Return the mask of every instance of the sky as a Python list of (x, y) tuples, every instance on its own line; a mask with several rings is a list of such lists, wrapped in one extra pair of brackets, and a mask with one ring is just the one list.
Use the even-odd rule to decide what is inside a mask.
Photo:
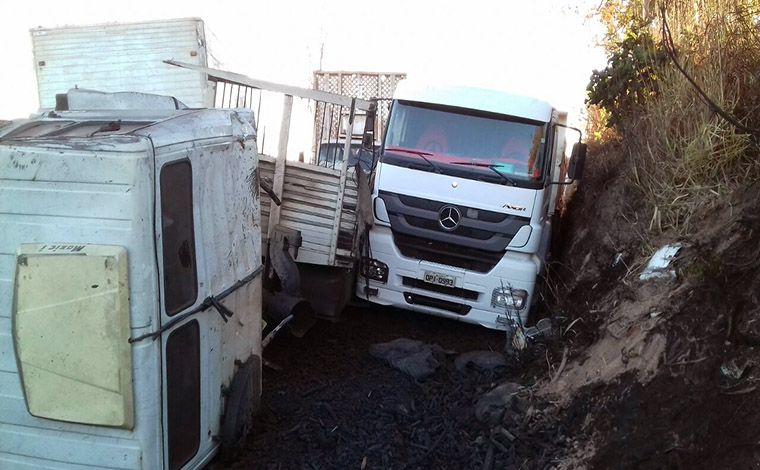
[(40, 0), (16, 3), (13, 11), (6, 10), (0, 19), (0, 42), (3, 46), (3, 72), (0, 76), (0, 120), (25, 117), (37, 110), (38, 104), (29, 28), (189, 17), (201, 17), (213, 35), (212, 47), (223, 68), (257, 78), (309, 88), (313, 70), (327, 70), (404, 72), (414, 80), (502, 89), (547, 100), (558, 109), (570, 111), (570, 122), (578, 122), (583, 106), (586, 85), (593, 69), (605, 67), (604, 51), (594, 45), (602, 30), (596, 22), (585, 18), (595, 2), (584, 0), (568, 5), (551, 0), (479, 0), (459, 1), (387, 0), (371, 2), (344, 0), (259, 1), (133, 0), (123, 3), (77, 0), (61, 1)]

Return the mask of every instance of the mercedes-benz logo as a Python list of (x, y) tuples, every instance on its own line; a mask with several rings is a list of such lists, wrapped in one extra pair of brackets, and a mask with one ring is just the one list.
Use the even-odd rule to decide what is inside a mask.
[(452, 231), (456, 229), (459, 225), (461, 217), (461, 214), (458, 208), (452, 205), (446, 205), (440, 209), (439, 214), (439, 224), (442, 229), (446, 231)]

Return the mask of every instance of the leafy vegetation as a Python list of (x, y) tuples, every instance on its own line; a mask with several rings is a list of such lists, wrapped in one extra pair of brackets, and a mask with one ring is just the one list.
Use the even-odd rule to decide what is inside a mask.
[(599, 107), (607, 112), (609, 117), (607, 125), (612, 127), (625, 125), (626, 117), (634, 116), (656, 94), (658, 86), (657, 68), (661, 69), (667, 60), (667, 54), (658, 49), (646, 23), (640, 23), (625, 31), (623, 40), (614, 44), (615, 47), (609, 50), (607, 67), (600, 71), (594, 71), (588, 86), (588, 103)]
[[(698, 0), (694, 2), (637, 0), (605, 0), (597, 12), (608, 28), (604, 43), (608, 53), (608, 66), (603, 70), (593, 72), (588, 88), (588, 103), (597, 109), (595, 116), (604, 120), (622, 139), (632, 183), (645, 199), (650, 213), (650, 229), (660, 231), (671, 227), (687, 234), (696, 228), (693, 217), (699, 209), (714, 204), (729, 193), (760, 177), (760, 4), (760, 0)], [(604, 133), (597, 131), (595, 135), (601, 137)]]

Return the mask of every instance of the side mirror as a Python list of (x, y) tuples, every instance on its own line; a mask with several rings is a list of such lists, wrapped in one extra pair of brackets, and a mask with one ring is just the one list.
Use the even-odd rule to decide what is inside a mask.
[(376, 115), (376, 103), (373, 102), (370, 106), (370, 110), (367, 110), (365, 121), (365, 125), (362, 138), (362, 147), (368, 150), (372, 150), (374, 143), (375, 138), (374, 134)]
[(579, 142), (574, 144), (571, 154), (571, 157), (568, 164), (567, 177), (573, 180), (580, 179), (581, 180), (584, 168), (587, 149), (587, 145)]

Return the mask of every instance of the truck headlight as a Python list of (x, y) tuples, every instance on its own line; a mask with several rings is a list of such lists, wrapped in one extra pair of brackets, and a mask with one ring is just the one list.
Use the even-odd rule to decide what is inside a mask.
[(512, 308), (517, 310), (521, 310), (525, 306), (528, 294), (527, 291), (520, 289), (513, 289), (509, 287), (498, 287), (493, 290), (491, 302), (491, 307), (504, 308)]
[(367, 278), (383, 282), (383, 283), (387, 282), (389, 270), (388, 265), (376, 259), (364, 258), (361, 265), (361, 275)]

